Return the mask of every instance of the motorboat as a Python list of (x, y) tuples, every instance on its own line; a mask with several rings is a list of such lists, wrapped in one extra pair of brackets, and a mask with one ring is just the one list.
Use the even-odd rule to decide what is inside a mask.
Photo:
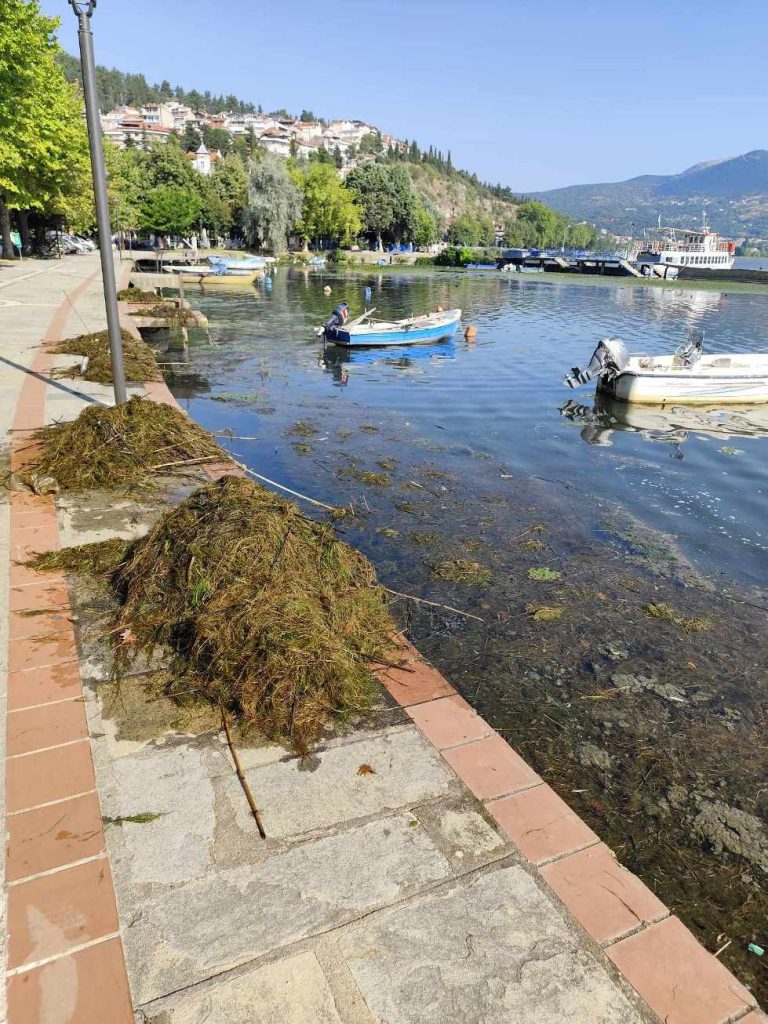
[(347, 303), (341, 303), (334, 310), (330, 319), (315, 332), (326, 341), (338, 345), (352, 347), (406, 345), (437, 341), (454, 335), (461, 318), (461, 309), (440, 311), (395, 321), (374, 319), (375, 309), (367, 310), (360, 316), (349, 320)]
[(671, 355), (653, 356), (645, 354), (630, 354), (624, 340), (614, 337), (601, 339), (589, 363), (583, 370), (575, 366), (565, 378), (565, 382), (571, 389), (595, 380), (599, 391), (620, 401), (664, 406), (670, 403), (700, 405), (747, 404), (768, 403), (768, 353), (719, 353), (708, 355), (703, 354), (703, 331), (691, 331), (691, 338)]

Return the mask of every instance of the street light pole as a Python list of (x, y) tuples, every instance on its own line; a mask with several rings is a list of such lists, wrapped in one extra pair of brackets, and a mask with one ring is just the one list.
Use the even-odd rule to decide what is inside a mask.
[(118, 311), (114, 265), (112, 254), (112, 236), (110, 224), (106, 176), (95, 74), (95, 63), (90, 22), (97, 0), (68, 0), (79, 22), (78, 31), (95, 203), (100, 245), (100, 252), (115, 401), (118, 405), (127, 401), (121, 330)]

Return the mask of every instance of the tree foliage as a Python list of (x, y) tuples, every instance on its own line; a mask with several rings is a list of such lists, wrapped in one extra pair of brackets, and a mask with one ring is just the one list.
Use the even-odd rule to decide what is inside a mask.
[[(227, 110), (240, 113), (253, 112), (255, 108), (253, 103), (243, 101), (232, 95), (216, 94), (206, 91), (202, 93), (196, 90), (185, 91), (181, 86), (172, 87), (168, 81), (151, 85), (142, 74), (127, 74), (115, 68), (96, 66), (97, 86), (103, 110), (108, 110), (121, 105), (140, 106), (150, 103), (159, 103), (174, 99), (195, 109), (211, 113)], [(77, 82), (81, 77), (80, 60), (62, 51), (57, 59), (68, 81)]]
[(300, 221), (296, 226), (297, 232), (304, 242), (325, 240), (341, 244), (348, 244), (359, 233), (362, 223), (360, 212), (351, 193), (341, 181), (332, 163), (311, 162), (304, 168), (297, 167), (293, 178), (303, 194), (303, 201)]
[(267, 248), (276, 254), (286, 249), (289, 233), (300, 219), (302, 212), (302, 193), (290, 176), (286, 161), (275, 154), (265, 153), (260, 160), (251, 162), (246, 209), (244, 213), (244, 226), (247, 239), (254, 246)]
[(140, 226), (146, 230), (161, 234), (176, 235), (184, 235), (191, 229), (201, 215), (202, 203), (196, 195), (185, 188), (170, 184), (156, 186), (150, 191), (144, 200), (141, 207)]
[(81, 100), (76, 86), (68, 84), (56, 60), (58, 46), (54, 34), (58, 21), (42, 14), (37, 0), (0, 0), (0, 218), (5, 252), (10, 250), (8, 209), (36, 208), (48, 212), (61, 212), (68, 198), (76, 194), (88, 167), (87, 137), (81, 113)]
[(407, 171), (404, 167), (376, 162), (356, 166), (346, 177), (346, 186), (353, 193), (362, 212), (363, 232), (380, 245), (385, 242), (412, 241), (419, 225), (419, 202)]

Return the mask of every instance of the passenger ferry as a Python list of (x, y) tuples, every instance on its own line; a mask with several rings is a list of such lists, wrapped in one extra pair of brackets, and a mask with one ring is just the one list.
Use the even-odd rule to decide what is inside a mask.
[(672, 267), (676, 272), (681, 268), (690, 266), (701, 269), (730, 270), (734, 265), (736, 243), (724, 239), (716, 232), (708, 229), (705, 215), (700, 229), (659, 228), (657, 237), (649, 242), (646, 238), (634, 261), (637, 267), (645, 276), (658, 275), (660, 270), (664, 276), (674, 276), (665, 272)]

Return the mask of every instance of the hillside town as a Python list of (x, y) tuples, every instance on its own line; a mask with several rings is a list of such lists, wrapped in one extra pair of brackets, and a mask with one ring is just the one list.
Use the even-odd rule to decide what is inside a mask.
[[(207, 129), (221, 129), (233, 139), (241, 138), (258, 144), (266, 150), (281, 156), (308, 157), (319, 150), (324, 150), (335, 157), (343, 169), (351, 167), (366, 136), (373, 136), (372, 148), (403, 150), (407, 144), (361, 120), (338, 119), (330, 121), (297, 119), (288, 115), (224, 111), (212, 114), (202, 110), (195, 110), (181, 102), (171, 101), (166, 103), (149, 103), (138, 107), (120, 106), (102, 115), (101, 121), (104, 137), (119, 147), (134, 146), (145, 148), (154, 140), (166, 142), (172, 133), (182, 136), (190, 128), (201, 134)], [(210, 175), (212, 164), (221, 154), (202, 146), (195, 164), (201, 173)]]

